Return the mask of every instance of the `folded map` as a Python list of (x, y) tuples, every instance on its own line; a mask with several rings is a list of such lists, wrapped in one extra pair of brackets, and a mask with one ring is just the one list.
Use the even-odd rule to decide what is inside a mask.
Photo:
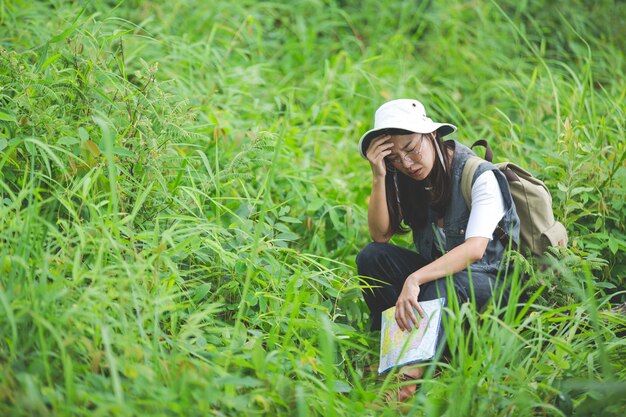
[(419, 303), (425, 314), (423, 318), (415, 311), (419, 323), (409, 332), (400, 329), (395, 319), (395, 306), (382, 312), (380, 359), (378, 373), (383, 374), (393, 367), (406, 365), (411, 363), (424, 361), (432, 359), (436, 353), (437, 343), (441, 326), (441, 316), (442, 308), (445, 304), (445, 298), (440, 298)]

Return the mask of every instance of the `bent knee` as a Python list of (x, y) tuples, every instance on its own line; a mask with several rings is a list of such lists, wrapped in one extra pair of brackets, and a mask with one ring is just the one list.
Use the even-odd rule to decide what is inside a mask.
[(359, 275), (370, 275), (373, 268), (377, 263), (380, 256), (384, 254), (386, 249), (390, 245), (387, 243), (371, 242), (363, 248), (358, 254), (356, 258), (357, 269)]

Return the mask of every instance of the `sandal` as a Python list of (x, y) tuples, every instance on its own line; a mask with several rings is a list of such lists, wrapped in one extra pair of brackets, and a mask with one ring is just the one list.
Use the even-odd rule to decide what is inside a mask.
[(404, 403), (411, 399), (417, 390), (417, 381), (421, 379), (424, 372), (424, 368), (403, 367), (397, 376), (397, 383), (396, 388), (385, 392), (384, 397), (384, 402), (388, 404), (399, 403)]

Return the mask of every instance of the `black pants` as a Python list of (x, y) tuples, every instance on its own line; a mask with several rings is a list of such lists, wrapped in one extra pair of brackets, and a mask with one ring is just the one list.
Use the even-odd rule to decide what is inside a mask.
[[(426, 265), (426, 260), (417, 253), (398, 246), (386, 243), (372, 243), (367, 245), (357, 256), (356, 261), (359, 275), (364, 276), (366, 281), (372, 288), (363, 288), (364, 298), (370, 310), (371, 316), (371, 330), (380, 330), (381, 324), (381, 312), (395, 305), (407, 277), (412, 273)], [(452, 294), (455, 294), (460, 303), (472, 300), (472, 290), (477, 310), (481, 309), (491, 297), (498, 285), (496, 274), (472, 271), (470, 275), (466, 269), (452, 276)], [(426, 301), (442, 297), (447, 297), (449, 280), (441, 278), (420, 286), (418, 301)], [(506, 303), (506, 292), (502, 301)]]

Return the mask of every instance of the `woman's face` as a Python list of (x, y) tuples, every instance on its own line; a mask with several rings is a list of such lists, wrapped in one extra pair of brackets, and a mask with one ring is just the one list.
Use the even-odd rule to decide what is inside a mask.
[(391, 150), (391, 154), (386, 157), (387, 161), (392, 164), (395, 169), (412, 178), (421, 181), (427, 178), (433, 167), (435, 159), (435, 152), (432, 141), (429, 135), (424, 135), (416, 133), (405, 135), (396, 135), (390, 136), (389, 142), (394, 144)]

